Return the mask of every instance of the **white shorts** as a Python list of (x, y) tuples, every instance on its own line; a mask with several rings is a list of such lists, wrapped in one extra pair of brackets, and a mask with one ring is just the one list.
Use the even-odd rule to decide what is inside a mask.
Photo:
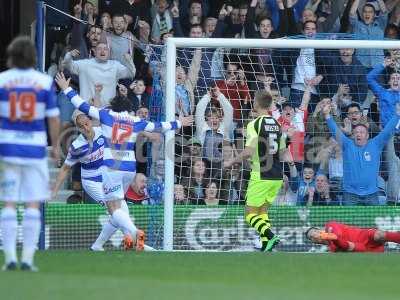
[(50, 197), (49, 174), (47, 160), (43, 160), (45, 161), (28, 165), (16, 164), (0, 161), (0, 200), (7, 202), (42, 202), (49, 199)]
[(103, 187), (103, 183), (101, 182), (97, 182), (90, 180), (89, 180), (82, 178), (82, 186), (86, 193), (93, 199), (100, 204), (104, 204), (105, 198)]
[(135, 176), (136, 172), (118, 171), (107, 168), (106, 171), (102, 173), (103, 179), (103, 189), (104, 193), (105, 201), (118, 200), (122, 200), (125, 198), (125, 194), (133, 180)]

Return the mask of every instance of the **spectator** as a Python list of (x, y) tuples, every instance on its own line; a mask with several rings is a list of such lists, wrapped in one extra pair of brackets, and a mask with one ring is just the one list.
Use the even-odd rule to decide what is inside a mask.
[(337, 103), (340, 108), (348, 106), (351, 102), (355, 102), (361, 105), (363, 104), (367, 96), (368, 86), (366, 79), (366, 69), (354, 55), (355, 50), (349, 48), (347, 49), (340, 49), (337, 56), (337, 52), (323, 52), (324, 54), (320, 61), (324, 61), (324, 66), (326, 73), (324, 74), (324, 79), (320, 85), (320, 93), (329, 97), (333, 97), (336, 93), (337, 97)]
[(353, 132), (354, 127), (359, 124), (363, 124), (368, 128), (369, 136), (374, 137), (380, 133), (380, 129), (377, 124), (367, 117), (368, 113), (367, 109), (361, 111), (359, 104), (355, 103), (351, 103), (347, 108), (347, 117), (343, 121), (344, 127), (341, 128), (344, 134), (351, 136)]
[(202, 147), (201, 142), (195, 137), (191, 137), (185, 144), (185, 140), (182, 141), (180, 150), (181, 149), (182, 150), (180, 163), (179, 165), (179, 169), (177, 170), (180, 177), (185, 176), (189, 176), (189, 172), (186, 172), (191, 169), (192, 161), (195, 158), (202, 158)]
[[(283, 16), (280, 14), (279, 10), (285, 10), (285, 3), (287, 9), (290, 10), (293, 15), (295, 22), (299, 22), (302, 19), (303, 23), (304, 22), (309, 19), (301, 18), (305, 11), (304, 9), (307, 4), (308, 0), (289, 0), (284, 2), (283, 0), (266, 0), (266, 4), (272, 16), (273, 24), (274, 28), (279, 28), (279, 24), (281, 24)], [(313, 18), (313, 21), (316, 21), (316, 18)], [(311, 11), (312, 15), (314, 13)]]
[(205, 162), (201, 159), (198, 158), (193, 160), (193, 162), (189, 176), (182, 179), (181, 184), (187, 188), (188, 194), (189, 204), (198, 204), (202, 202), (205, 196), (204, 191), (206, 184), (206, 166)]
[(164, 181), (165, 173), (165, 161), (163, 160), (156, 160), (158, 161), (153, 161), (153, 164), (151, 172), (152, 174), (149, 180), (148, 189), (148, 190), (151, 200), (150, 204), (163, 204), (163, 198), (165, 187), (165, 179)]
[[(236, 165), (231, 168), (225, 168), (222, 164), (221, 173), (223, 174), (218, 174), (217, 177), (221, 178), (221, 197), (224, 201), (220, 201), (220, 204), (244, 204), (244, 192), (247, 188), (247, 180), (249, 177), (249, 171), (250, 167), (244, 163), (244, 165)], [(225, 140), (222, 147), (223, 161), (229, 161), (238, 155), (237, 148), (236, 150), (235, 144)]]
[(332, 190), (336, 193), (338, 200), (342, 200), (343, 194), (342, 189), (343, 191), (343, 161), (342, 150), (339, 144), (331, 138), (331, 143), (328, 149), (329, 157), (328, 167), (329, 181)]
[(101, 15), (100, 21), (100, 25), (103, 30), (104, 31), (108, 31), (112, 30), (112, 21), (111, 16), (109, 12), (103, 12)]
[[(218, 87), (213, 87), (210, 92), (204, 95), (197, 105), (195, 114), (196, 134), (197, 139), (201, 142), (203, 146), (206, 144), (206, 136), (211, 134), (220, 136), (223, 141), (223, 138), (229, 139), (233, 127), (232, 122), (233, 110), (232, 106)], [(222, 108), (222, 115), (220, 109), (213, 107), (211, 102), (212, 98), (217, 100), (220, 108)]]
[[(136, 154), (137, 168), (138, 172), (147, 173), (148, 155), (148, 151), (151, 149), (151, 162), (156, 163), (159, 159), (161, 154), (163, 142), (163, 135), (159, 132), (149, 132), (143, 131), (138, 133), (136, 143)], [(140, 107), (137, 112), (137, 116), (143, 120), (149, 121), (149, 113), (148, 108), (144, 107)], [(147, 147), (151, 145), (151, 147)]]
[(274, 118), (276, 118), (282, 127), (282, 131), (287, 133), (291, 141), (289, 146), (289, 150), (295, 162), (304, 162), (304, 148), (305, 126), (307, 121), (308, 113), (308, 104), (311, 98), (311, 91), (313, 87), (317, 83), (319, 79), (317, 80), (311, 80), (307, 82), (304, 93), (302, 97), (302, 101), (299, 107), (293, 107), (288, 103), (283, 106), (282, 114), (281, 115), (277, 109), (273, 113)]
[(343, 205), (379, 205), (378, 194), (378, 180), (380, 160), (383, 148), (387, 143), (393, 134), (394, 130), (400, 119), (400, 106), (396, 111), (396, 115), (387, 124), (381, 133), (369, 141), (368, 128), (363, 124), (358, 124), (353, 130), (354, 141), (347, 137), (341, 132), (333, 120), (330, 115), (330, 106), (327, 105), (322, 109), (332, 135), (338, 142), (341, 146), (343, 153), (344, 168), (343, 173)]
[[(122, 14), (126, 18), (128, 26), (128, 31), (134, 32), (139, 21), (142, 20), (150, 24), (151, 18), (150, 11), (151, 13), (150, 1), (144, 0), (134, 0), (136, 1), (128, 0), (112, 0), (111, 3), (110, 8), (106, 9), (106, 11), (110, 11), (112, 15), (118, 14)], [(104, 2), (109, 2), (108, 0)]]
[(327, 176), (323, 174), (318, 174), (316, 177), (315, 191), (314, 194), (313, 199), (311, 204), (314, 206), (336, 206), (340, 205), (340, 203), (337, 199), (335, 193), (332, 192), (330, 186)]
[(195, 107), (194, 91), (196, 84), (198, 80), (201, 61), (201, 49), (196, 49), (194, 52), (189, 69), (187, 75), (184, 68), (180, 66), (176, 66), (176, 114), (186, 116), (193, 114)]
[(140, 173), (137, 173), (134, 179), (130, 185), (125, 195), (125, 199), (128, 203), (135, 204), (148, 204), (149, 200), (149, 196), (147, 192), (147, 178), (144, 174)]
[(219, 204), (220, 198), (220, 191), (218, 187), (218, 185), (216, 181), (210, 180), (207, 184), (205, 188), (205, 195), (204, 200), (203, 200), (205, 205), (210, 206), (214, 206)]
[(63, 62), (68, 70), (79, 76), (80, 94), (82, 98), (87, 100), (93, 98), (95, 92), (94, 89), (96, 84), (103, 84), (103, 89), (101, 101), (103, 107), (107, 105), (111, 99), (115, 97), (116, 93), (116, 85), (118, 80), (122, 78), (132, 78), (135, 73), (135, 68), (132, 59), (129, 55), (125, 56), (130, 62), (130, 69), (122, 65), (117, 61), (109, 60), (109, 50), (107, 45), (103, 43), (99, 43), (96, 47), (95, 52), (95, 58), (78, 60), (76, 61), (72, 60), (79, 55), (79, 50), (73, 50), (65, 55), (64, 62)]
[(175, 184), (174, 187), (174, 201), (175, 205), (181, 205), (186, 204), (187, 199), (186, 194), (186, 192), (184, 186), (180, 184)]
[(216, 85), (219, 89), (222, 94), (229, 100), (234, 110), (233, 114), (233, 118), (234, 122), (243, 122), (247, 117), (249, 111), (251, 107), (251, 98), (248, 87), (246, 81), (245, 75), (243, 70), (239, 68), (239, 64), (235, 62), (230, 59), (225, 65), (226, 75), (226, 80), (217, 80)]
[[(311, 107), (311, 111), (314, 111), (315, 106), (319, 100), (317, 88), (316, 88), (323, 78), (320, 74), (317, 74), (316, 63), (316, 59), (315, 50), (310, 48), (304, 48), (299, 51), (293, 51), (293, 61), (296, 56), (296, 65), (294, 69), (293, 74), (292, 83), (290, 93), (290, 100), (295, 107), (299, 106), (303, 96), (306, 87), (305, 86), (306, 82), (312, 79), (316, 82), (311, 88), (311, 97), (310, 101)], [(316, 30), (316, 23), (312, 21), (306, 21), (303, 26), (303, 32), (307, 40), (315, 38)]]
[[(400, 74), (396, 71), (390, 74), (389, 85), (389, 89), (385, 89), (378, 81), (378, 75), (382, 73), (385, 67), (391, 67), (395, 70), (395, 61), (390, 57), (385, 59), (384, 64), (379, 64), (368, 74), (367, 79), (372, 90), (376, 95), (378, 99), (380, 115), (382, 126), (387, 126), (396, 113), (396, 105), (398, 105), (400, 101)], [(397, 202), (399, 198), (400, 184), (398, 175), (400, 170), (400, 160), (395, 150), (394, 139), (392, 139), (388, 142), (385, 154), (385, 160), (387, 163), (388, 176), (387, 195), (389, 202)], [(396, 128), (396, 134), (398, 135), (400, 131), (399, 128)]]
[(126, 30), (127, 26), (127, 22), (123, 15), (117, 14), (112, 16), (112, 23), (113, 27), (112, 32), (107, 32), (107, 43), (110, 49), (110, 59), (118, 61), (129, 69), (132, 58), (128, 58), (128, 55), (132, 57), (133, 51), (133, 34), (127, 31)]
[[(335, 119), (335, 122), (340, 123), (340, 113), (337, 108), (336, 104), (329, 98), (323, 98), (316, 106), (314, 111), (307, 120), (306, 133), (314, 137), (321, 138), (318, 142), (330, 137), (329, 129), (325, 121), (324, 117), (322, 113), (322, 108), (326, 105), (331, 105), (333, 118)], [(310, 144), (316, 144), (315, 142)]]
[(296, 205), (297, 195), (291, 190), (289, 182), (289, 178), (285, 175), (283, 177), (283, 185), (276, 198), (273, 205), (282, 206), (294, 206)]
[(213, 37), (214, 32), (215, 32), (218, 20), (217, 19), (212, 17), (209, 17), (205, 19), (203, 23), (203, 29), (205, 37), (209, 38)]
[(149, 95), (145, 92), (146, 90), (146, 86), (143, 79), (139, 78), (138, 78), (131, 83), (129, 87), (128, 96), (129, 99), (132, 99), (133, 104), (135, 113), (137, 112), (140, 107), (148, 108), (149, 104)]
[(158, 0), (155, 2), (156, 10), (156, 14), (153, 18), (151, 37), (152, 41), (158, 44), (162, 43), (161, 42), (161, 36), (164, 34), (168, 33), (173, 28), (172, 21), (172, 17), (168, 9), (169, 4), (168, 4), (167, 0)]
[[(353, 28), (353, 33), (362, 36), (365, 38), (373, 40), (380, 40), (384, 38), (384, 32), (388, 19), (388, 13), (385, 4), (383, 0), (378, 0), (380, 11), (380, 15), (376, 17), (376, 7), (371, 3), (366, 3), (363, 7), (361, 19), (358, 19), (357, 12), (360, 2), (360, 0), (354, 0), (350, 12), (350, 22)], [(382, 62), (383, 60), (383, 49), (357, 49), (356, 54), (358, 59), (369, 71), (374, 66)]]
[(313, 199), (315, 188), (315, 173), (312, 167), (304, 164), (303, 170), (302, 177), (300, 178), (295, 164), (292, 158), (289, 162), (290, 175), (290, 179), (289, 181), (290, 187), (293, 192), (297, 192), (297, 198), (296, 205), (298, 206), (311, 205)]

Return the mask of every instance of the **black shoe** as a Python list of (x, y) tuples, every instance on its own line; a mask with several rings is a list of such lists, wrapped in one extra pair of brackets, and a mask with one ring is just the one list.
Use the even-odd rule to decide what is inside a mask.
[(32, 265), (30, 265), (26, 263), (21, 263), (20, 267), (21, 271), (36, 272), (40, 271), (38, 269), (38, 268)]
[(17, 269), (17, 263), (15, 262), (11, 262), (7, 264), (6, 264), (2, 267), (2, 271), (13, 271)]

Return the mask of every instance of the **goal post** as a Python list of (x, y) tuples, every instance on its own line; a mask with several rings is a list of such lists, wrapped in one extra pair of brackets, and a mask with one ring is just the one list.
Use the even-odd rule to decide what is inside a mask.
[[(248, 48), (285, 49), (299, 49), (303, 48), (322, 49), (344, 49), (348, 48), (361, 49), (400, 49), (400, 41), (384, 40), (328, 40), (306, 39), (247, 39), (191, 38), (178, 38), (172, 37), (167, 39), (166, 48), (166, 78), (165, 82), (166, 94), (166, 120), (171, 121), (175, 119), (175, 104), (176, 98), (175, 94), (176, 80), (177, 52), (178, 48), (218, 48), (218, 47), (239, 49)], [(174, 144), (175, 136), (173, 132), (168, 132), (165, 136), (165, 175), (164, 222), (164, 232), (163, 249), (169, 251), (173, 250), (174, 228), (174, 153)]]

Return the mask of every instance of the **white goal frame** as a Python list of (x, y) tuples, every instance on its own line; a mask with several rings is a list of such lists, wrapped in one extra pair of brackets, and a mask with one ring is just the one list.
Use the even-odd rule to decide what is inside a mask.
[[(167, 42), (166, 83), (166, 120), (171, 121), (175, 120), (175, 90), (176, 82), (175, 72), (176, 66), (176, 51), (178, 47), (197, 48), (215, 48), (219, 47), (230, 48), (268, 48), (273, 49), (280, 48), (284, 49), (303, 48), (326, 49), (341, 49), (348, 48), (363, 49), (367, 48), (392, 49), (400, 49), (400, 41), (384, 40), (326, 40), (304, 39), (300, 40), (280, 39), (245, 39), (189, 38), (168, 38)], [(168, 131), (165, 135), (165, 179), (164, 202), (164, 230), (163, 249), (169, 251), (173, 251), (174, 189), (174, 155), (175, 151), (174, 147), (175, 135), (174, 131)]]

